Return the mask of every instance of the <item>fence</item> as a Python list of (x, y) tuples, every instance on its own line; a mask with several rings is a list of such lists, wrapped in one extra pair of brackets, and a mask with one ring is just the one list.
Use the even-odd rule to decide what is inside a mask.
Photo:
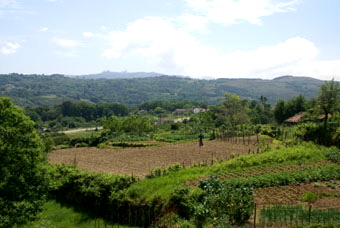
[[(253, 216), (250, 218), (249, 223), (244, 226), (249, 228), (252, 227), (285, 227), (301, 225), (316, 224), (333, 224), (340, 225), (340, 207), (318, 208), (313, 208), (312, 205), (307, 206), (285, 205), (280, 204), (276, 205), (259, 205), (258, 207), (255, 203)], [(142, 211), (130, 211), (123, 216), (119, 214), (112, 215), (112, 217), (105, 220), (99, 219), (94, 221), (93, 228), (112, 228), (135, 227), (150, 227), (152, 228), (157, 227), (157, 221), (151, 221), (156, 217), (151, 210), (144, 214)]]
[(157, 221), (157, 218), (159, 214), (159, 208), (145, 207), (136, 208), (130, 207), (126, 207), (124, 208), (118, 208), (115, 213), (110, 216), (104, 218), (100, 217), (94, 220), (93, 228), (116, 228), (137, 227), (159, 227), (154, 225)]
[(314, 209), (311, 204), (307, 206), (297, 205), (267, 205), (257, 206), (255, 203), (254, 208), (254, 212), (252, 220), (252, 227), (281, 227), (298, 225), (317, 224), (340, 224), (340, 207), (316, 208)]

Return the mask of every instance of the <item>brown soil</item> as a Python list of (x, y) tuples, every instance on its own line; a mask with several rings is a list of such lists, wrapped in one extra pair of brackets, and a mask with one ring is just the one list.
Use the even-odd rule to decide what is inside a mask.
[(340, 181), (317, 182), (286, 186), (272, 187), (256, 189), (254, 192), (255, 201), (259, 207), (270, 204), (279, 204), (296, 205), (307, 204), (304, 202), (301, 199), (304, 193), (311, 192), (321, 195), (313, 204), (313, 208), (336, 208), (340, 209)]
[(159, 147), (131, 148), (119, 149), (78, 148), (74, 148), (53, 151), (48, 154), (48, 158), (51, 163), (64, 164), (72, 164), (76, 163), (78, 167), (86, 170), (105, 173), (128, 174), (128, 175), (133, 174), (139, 177), (142, 177), (150, 172), (149, 170), (157, 168), (164, 168), (172, 165), (178, 163), (187, 167), (200, 162), (206, 162), (210, 164), (214, 160), (225, 160), (230, 158), (231, 153), (238, 155), (251, 153), (257, 150), (256, 145), (243, 145), (242, 143), (236, 144), (224, 141), (213, 140), (204, 142), (204, 146), (199, 148), (198, 143), (188, 143), (176, 144)]

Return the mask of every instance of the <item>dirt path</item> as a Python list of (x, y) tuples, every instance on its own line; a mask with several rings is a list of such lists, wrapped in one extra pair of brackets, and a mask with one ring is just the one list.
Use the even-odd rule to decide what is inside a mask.
[(133, 148), (121, 149), (109, 149), (87, 148), (75, 148), (52, 151), (48, 154), (48, 158), (51, 163), (66, 164), (71, 164), (76, 162), (78, 167), (87, 170), (105, 173), (132, 174), (142, 177), (152, 169), (166, 167), (178, 163), (187, 166), (204, 161), (211, 163), (212, 159), (224, 160), (230, 157), (230, 153), (241, 154), (247, 154), (251, 151), (255, 151), (257, 147), (253, 145), (232, 144), (227, 142), (214, 140), (215, 141), (206, 141), (204, 147), (199, 147), (197, 143), (188, 143), (176, 144), (159, 147)]
[(87, 131), (92, 131), (98, 129), (96, 130), (100, 130), (104, 128), (102, 127), (93, 127), (91, 128), (85, 128), (77, 129), (62, 131), (57, 132), (60, 133), (69, 134), (73, 133)]

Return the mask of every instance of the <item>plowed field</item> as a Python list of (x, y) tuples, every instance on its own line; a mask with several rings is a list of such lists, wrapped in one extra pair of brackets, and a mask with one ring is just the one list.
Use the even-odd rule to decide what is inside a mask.
[(210, 163), (214, 160), (225, 160), (230, 158), (231, 153), (235, 153), (236, 155), (247, 154), (250, 152), (256, 151), (257, 147), (253, 145), (234, 144), (223, 141), (213, 140), (215, 141), (205, 141), (203, 147), (199, 147), (197, 143), (188, 143), (176, 144), (159, 147), (130, 148), (116, 149), (80, 148), (73, 148), (53, 151), (48, 154), (48, 158), (51, 163), (64, 164), (71, 164), (76, 163), (78, 167), (86, 170), (105, 173), (128, 174), (128, 175), (133, 174), (139, 177), (143, 177), (144, 175), (148, 174), (151, 169), (166, 167), (178, 163), (187, 166), (204, 161)]
[(254, 193), (254, 197), (256, 202), (260, 207), (264, 205), (272, 204), (276, 205), (277, 204), (298, 205), (302, 204), (301, 198), (305, 192), (312, 192), (316, 194), (327, 194), (317, 199), (317, 201), (313, 204), (313, 208), (336, 208), (340, 209), (340, 198), (334, 196), (332, 197), (326, 195), (330, 195), (340, 194), (340, 181), (332, 181), (330, 182), (302, 183), (298, 185), (281, 186), (256, 189)]

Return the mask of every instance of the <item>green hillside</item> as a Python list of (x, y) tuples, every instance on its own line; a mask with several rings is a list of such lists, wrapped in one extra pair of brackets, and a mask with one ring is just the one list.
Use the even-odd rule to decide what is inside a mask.
[(49, 106), (56, 105), (68, 100), (73, 101), (83, 101), (95, 103), (110, 103), (115, 102), (134, 105), (153, 100), (182, 100), (205, 101), (209, 104), (216, 104), (221, 102), (223, 94), (227, 92), (237, 94), (242, 98), (253, 99), (257, 99), (261, 96), (266, 96), (269, 102), (273, 104), (279, 99), (287, 99), (302, 94), (308, 99), (316, 96), (318, 90), (323, 81), (306, 77), (297, 77), (285, 76), (273, 80), (251, 79), (227, 79), (205, 80), (194, 79), (170, 76), (164, 76), (144, 78), (116, 79), (90, 79), (72, 78), (61, 75), (32, 75), (10, 74), (2, 74), (0, 77), (0, 96), (6, 96), (11, 97), (14, 103), (23, 107), (48, 105)]

